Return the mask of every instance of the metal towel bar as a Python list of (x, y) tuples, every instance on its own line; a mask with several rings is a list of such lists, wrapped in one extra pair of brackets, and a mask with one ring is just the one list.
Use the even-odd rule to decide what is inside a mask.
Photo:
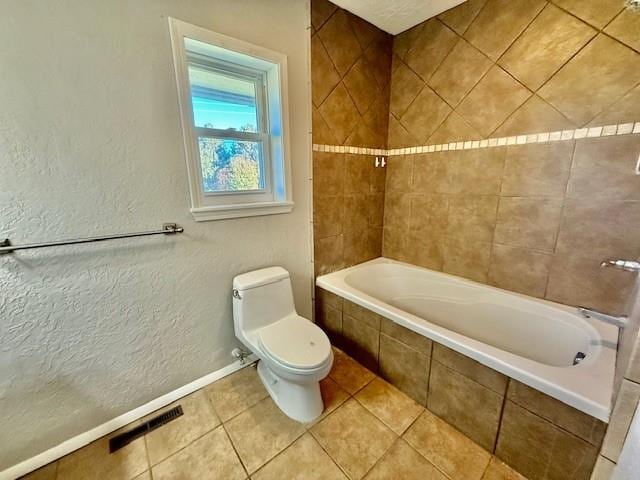
[(174, 223), (164, 223), (161, 230), (159, 230), (100, 236), (87, 238), (62, 240), (50, 242), (46, 242), (18, 245), (12, 245), (8, 238), (0, 242), (0, 255), (9, 254), (19, 250), (24, 250), (51, 247), (87, 243), (97, 242), (118, 239), (156, 235), (168, 235), (181, 233), (185, 230)]

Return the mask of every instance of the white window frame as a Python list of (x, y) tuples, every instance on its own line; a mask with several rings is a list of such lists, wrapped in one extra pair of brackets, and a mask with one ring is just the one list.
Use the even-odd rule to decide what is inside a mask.
[[(199, 27), (170, 17), (169, 23), (186, 160), (189, 180), (191, 203), (191, 213), (196, 221), (204, 221), (263, 215), (290, 213), (293, 207), (291, 183), (287, 86), (287, 59), (286, 55)], [(244, 72), (248, 78), (254, 78), (256, 82), (256, 102), (258, 106), (258, 133), (214, 129), (195, 127), (188, 70), (189, 61), (193, 61), (193, 54), (189, 54), (185, 45), (185, 37), (208, 45), (198, 55), (199, 59), (210, 68), (217, 68), (240, 75)], [(198, 141), (199, 136), (261, 141), (263, 146), (262, 162), (264, 185), (260, 190), (238, 191), (204, 192)]]

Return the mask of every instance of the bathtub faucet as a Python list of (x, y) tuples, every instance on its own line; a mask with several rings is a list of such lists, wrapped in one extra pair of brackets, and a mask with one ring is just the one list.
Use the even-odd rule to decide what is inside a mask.
[(617, 259), (615, 260), (605, 260), (599, 265), (603, 268), (608, 267), (612, 267), (626, 271), (631, 272), (640, 272), (640, 262), (628, 260)]
[(578, 313), (585, 318), (591, 318), (599, 320), (616, 326), (619, 328), (626, 328), (628, 321), (628, 316), (615, 316), (604, 313), (596, 310), (590, 309), (583, 307), (578, 307)]

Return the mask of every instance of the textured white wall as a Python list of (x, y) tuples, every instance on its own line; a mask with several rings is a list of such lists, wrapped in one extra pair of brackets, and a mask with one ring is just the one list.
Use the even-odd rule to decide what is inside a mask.
[[(233, 332), (230, 291), (232, 277), (239, 272), (274, 264), (282, 265), (292, 273), (298, 312), (311, 316), (311, 273), (309, 199), (310, 156), (309, 121), (308, 1), (301, 0), (2, 0), (0, 15), (0, 237), (9, 237), (15, 243), (151, 229), (171, 220), (185, 226), (186, 233), (173, 237), (160, 237), (27, 252), (0, 258), (0, 471), (231, 362), (229, 352), (236, 344)], [(171, 16), (286, 53), (289, 57), (292, 153), (295, 209), (292, 214), (195, 224), (188, 213), (189, 199), (167, 18)]]

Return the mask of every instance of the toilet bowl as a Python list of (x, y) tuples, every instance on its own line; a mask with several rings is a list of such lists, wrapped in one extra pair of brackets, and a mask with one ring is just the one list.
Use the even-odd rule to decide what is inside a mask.
[(333, 361), (333, 355), (328, 337), (319, 327), (296, 313), (289, 274), (282, 267), (271, 267), (236, 276), (233, 282), (233, 305), (234, 327), (236, 337), (259, 358), (258, 375), (277, 406), (289, 417), (300, 422), (309, 422), (320, 416), (324, 408), (320, 391), (319, 382), (329, 374)]

